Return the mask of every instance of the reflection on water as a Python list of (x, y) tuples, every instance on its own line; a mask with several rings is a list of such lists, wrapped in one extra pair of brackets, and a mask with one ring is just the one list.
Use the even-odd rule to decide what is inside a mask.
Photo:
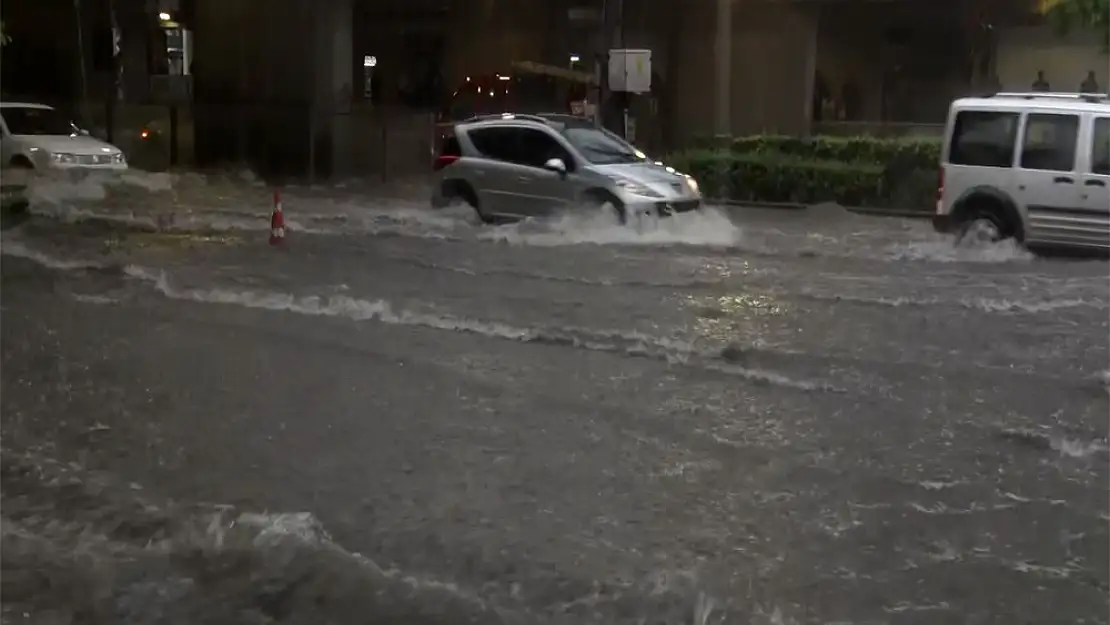
[(772, 295), (764, 294), (736, 294), (713, 296), (690, 296), (686, 298), (686, 305), (694, 309), (697, 316), (695, 327), (698, 334), (704, 338), (722, 341), (751, 338), (752, 330), (756, 330), (748, 323), (756, 318), (785, 315), (789, 311), (787, 305)]

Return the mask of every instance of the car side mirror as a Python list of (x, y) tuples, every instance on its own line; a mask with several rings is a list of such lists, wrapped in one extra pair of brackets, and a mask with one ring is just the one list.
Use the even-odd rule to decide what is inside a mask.
[(566, 163), (561, 158), (551, 158), (545, 162), (544, 169), (555, 172), (561, 175), (566, 175), (567, 171)]

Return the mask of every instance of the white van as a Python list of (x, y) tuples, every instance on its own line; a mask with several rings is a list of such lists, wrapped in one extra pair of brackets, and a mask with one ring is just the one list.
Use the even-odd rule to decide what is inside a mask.
[(947, 122), (934, 227), (940, 232), (955, 232), (960, 240), (993, 241), (1011, 238), (1021, 243), (1110, 249), (1110, 97), (1099, 94), (1001, 93), (992, 96), (960, 99), (951, 104)]

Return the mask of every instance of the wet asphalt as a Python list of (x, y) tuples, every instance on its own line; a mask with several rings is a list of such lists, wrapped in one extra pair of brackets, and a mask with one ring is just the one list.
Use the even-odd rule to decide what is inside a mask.
[(266, 244), (264, 213), (212, 193), (208, 203), (146, 190), (119, 197), (55, 197), (36, 206), (37, 216), (3, 234), (2, 284), (3, 592), (4, 622), (167, 623), (1106, 623), (1110, 590), (1108, 464), (1110, 280), (1105, 259), (1040, 258), (1009, 246), (959, 251), (917, 221), (856, 216), (832, 207), (795, 212), (734, 209), (623, 230), (582, 218), (488, 227), (458, 209), (433, 214), (419, 205), (291, 194), (289, 238), (277, 249)]

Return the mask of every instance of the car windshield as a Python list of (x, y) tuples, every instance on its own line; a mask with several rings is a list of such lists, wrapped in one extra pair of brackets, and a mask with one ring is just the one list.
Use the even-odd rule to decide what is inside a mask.
[(562, 134), (580, 153), (588, 162), (601, 165), (610, 164), (636, 163), (646, 160), (646, 156), (615, 134), (607, 130), (590, 125), (572, 126), (568, 125), (561, 130)]
[(0, 111), (11, 135), (60, 135), (71, 136), (77, 134), (77, 129), (68, 117), (55, 109), (38, 107), (17, 107), (5, 106)]

